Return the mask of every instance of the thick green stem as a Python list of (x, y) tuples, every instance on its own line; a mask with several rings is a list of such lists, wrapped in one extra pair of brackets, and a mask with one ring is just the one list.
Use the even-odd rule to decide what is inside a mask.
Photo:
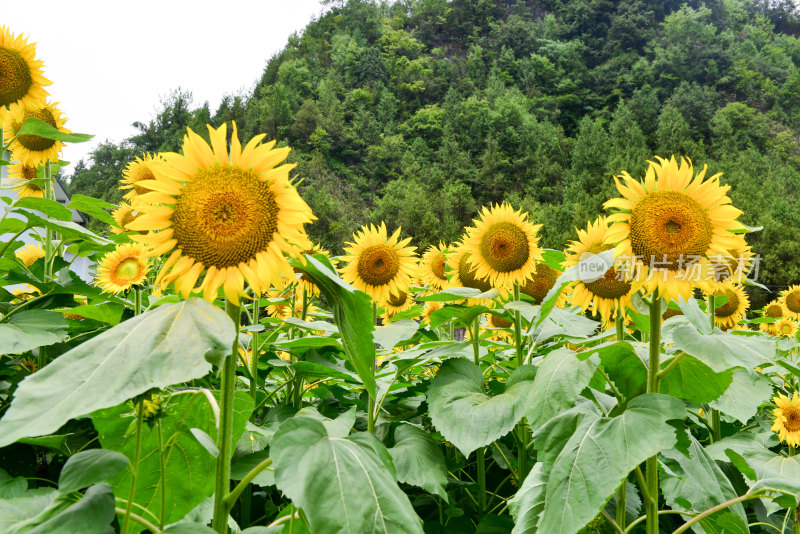
[(625, 479), (620, 487), (617, 492), (616, 522), (624, 531), (626, 522), (626, 501), (627, 479)]
[[(482, 516), (486, 510), (486, 491), (485, 468), (485, 449), (481, 447), (476, 451), (477, 457), (477, 479), (479, 487), (478, 503), (479, 513)], [(472, 339), (474, 363), (480, 370), (480, 315), (473, 320)]]
[[(54, 248), (52, 240), (52, 233), (50, 229), (45, 228), (45, 265), (45, 280), (49, 280), (52, 279), (53, 273), (52, 273), (54, 253)], [(53, 200), (52, 176), (50, 162), (48, 161), (45, 165), (45, 171), (44, 175), (45, 181), (45, 188), (44, 195), (46, 199)]]
[(679, 534), (688, 530), (693, 526), (709, 516), (717, 512), (741, 502), (757, 498), (761, 498), (764, 494), (763, 492), (753, 492), (755, 493), (746, 494), (730, 500), (708, 509), (701, 513), (693, 517), (672, 533), (675, 534)]
[[(250, 395), (255, 404), (257, 400), (258, 376), (259, 342), (259, 332), (254, 330), (252, 338), (252, 354), (249, 362), (251, 378), (250, 385)], [(255, 325), (260, 325), (260, 296), (256, 294), (252, 307), (252, 319)], [(255, 409), (250, 419), (255, 419), (256, 412)]]
[(625, 317), (618, 312), (615, 323), (616, 329), (616, 341), (620, 342), (625, 340)]
[(138, 472), (139, 460), (141, 448), (141, 439), (144, 416), (143, 405), (143, 400), (140, 399), (137, 404), (136, 438), (133, 461), (131, 465), (131, 478), (130, 487), (127, 500), (125, 515), (121, 532), (127, 534), (135, 492), (136, 482)]
[(160, 417), (156, 422), (159, 446), (160, 476), (160, 502), (161, 506), (159, 516), (159, 525), (160, 529), (164, 529), (166, 513), (166, 474), (164, 450), (161, 419)]
[[(650, 343), (647, 390), (648, 393), (657, 393), (659, 385), (659, 374), (661, 351), (661, 301), (657, 292), (653, 294), (650, 309)], [(646, 460), (646, 484), (650, 498), (646, 503), (646, 530), (647, 534), (659, 534), (658, 521), (658, 463), (657, 454)]]
[(241, 312), (240, 306), (227, 301), (226, 306), (226, 312), (233, 321), (236, 331), (231, 354), (227, 357), (222, 365), (220, 401), (220, 418), (217, 443), (218, 453), (216, 465), (214, 512), (212, 523), (212, 528), (219, 534), (227, 534), (228, 511), (225, 500), (230, 490), (230, 473), (232, 450), (233, 420), (233, 403), (236, 375), (236, 363), (238, 356), (238, 348), (239, 326)]
[[(516, 352), (517, 368), (521, 367), (523, 364), (523, 347), (521, 329), (521, 315), (518, 309), (514, 311), (514, 329)], [(518, 283), (514, 283), (514, 301), (518, 302), (520, 298), (520, 287)]]
[[(375, 406), (376, 400), (374, 396), (368, 393), (369, 397), (368, 402), (368, 432), (374, 434), (375, 430)], [(374, 300), (372, 304), (373, 321), (373, 325), (377, 324), (377, 304)], [(373, 378), (374, 380), (376, 362), (372, 361), (371, 370)]]
[[(719, 410), (713, 408), (711, 409), (712, 425), (712, 442), (718, 442), (721, 438), (720, 414)], [(708, 295), (708, 308), (710, 323), (712, 330), (715, 328), (716, 301), (715, 295), (712, 293)]]
[[(523, 481), (527, 475), (528, 469), (528, 457), (527, 446), (529, 433), (525, 418), (523, 418), (517, 426), (518, 446), (519, 444), (518, 455), (519, 480)], [(518, 309), (514, 311), (514, 331), (516, 352), (517, 368), (520, 368), (524, 364), (523, 345), (523, 341), (521, 325), (521, 315)], [(518, 283), (514, 283), (514, 302), (520, 301), (520, 287)]]

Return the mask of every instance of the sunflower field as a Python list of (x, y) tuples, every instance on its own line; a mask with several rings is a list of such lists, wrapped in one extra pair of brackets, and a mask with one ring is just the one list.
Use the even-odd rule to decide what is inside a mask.
[[(621, 169), (612, 180), (617, 196), (605, 199), (605, 215), (584, 224), (562, 251), (540, 247), (541, 222), (503, 201), (483, 208), (459, 241), (419, 249), (393, 223), (362, 226), (336, 257), (307, 236), (317, 217), (298, 192), (300, 177), (286, 161), (290, 151), (262, 134), (242, 140), (235, 123), (208, 128), (208, 138), (188, 129), (179, 151), (139, 155), (120, 177), (121, 205), (75, 194), (66, 207), (54, 199), (54, 178), (65, 144), (85, 141), (92, 136), (72, 133), (45, 89), (49, 84), (32, 43), (0, 26), (0, 137), (11, 190), (0, 194), (0, 423), (0, 533), (290, 533), (508, 533), (800, 533), (800, 417), (798, 337), (800, 285), (789, 286), (762, 310), (750, 310), (747, 288), (756, 285), (758, 258), (746, 241), (757, 230), (742, 223), (723, 176), (678, 155), (653, 156), (640, 177)], [(106, 223), (109, 230), (97, 234), (71, 221), (75, 209)], [(95, 262), (91, 280), (82, 279), (72, 268), (81, 259)]]

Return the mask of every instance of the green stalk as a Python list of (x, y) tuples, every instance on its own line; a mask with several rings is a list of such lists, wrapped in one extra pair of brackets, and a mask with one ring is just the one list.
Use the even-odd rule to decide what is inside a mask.
[[(369, 397), (368, 402), (368, 432), (375, 434), (375, 417), (374, 413), (376, 400), (374, 396), (368, 393)], [(373, 325), (377, 325), (377, 304), (374, 300), (372, 304)], [(371, 368), (372, 375), (374, 380), (376, 362), (373, 360)]]
[[(647, 389), (647, 393), (658, 393), (658, 377), (660, 364), (661, 312), (661, 302), (658, 293), (654, 291), (650, 308), (650, 344)], [(659, 534), (658, 517), (658, 463), (657, 454), (646, 460), (646, 482), (649, 498), (646, 502), (646, 534)]]
[[(528, 455), (527, 451), (528, 435), (528, 428), (524, 417), (517, 426), (518, 447), (518, 456), (519, 478), (520, 482), (524, 480), (527, 475), (528, 469), (527, 465)], [(514, 310), (514, 330), (516, 353), (517, 368), (519, 369), (524, 363), (521, 315), (519, 310)], [(514, 302), (520, 301), (520, 284), (514, 283)]]
[(620, 342), (625, 340), (625, 325), (624, 327), (625, 318), (618, 312), (616, 318), (616, 341)]
[(156, 422), (159, 446), (159, 455), (161, 476), (160, 477), (160, 494), (161, 507), (159, 517), (159, 528), (164, 530), (166, 511), (166, 475), (164, 451), (161, 419), (159, 418)]
[(135, 495), (136, 479), (137, 478), (141, 446), (141, 439), (144, 416), (143, 407), (143, 401), (141, 398), (137, 404), (136, 440), (135, 445), (133, 462), (131, 465), (131, 478), (130, 487), (128, 495), (122, 529), (122, 534), (127, 534), (132, 509), (133, 501)]
[[(259, 335), (258, 331), (254, 331), (252, 339), (252, 356), (250, 359), (250, 372), (251, 376), (250, 389), (250, 394), (255, 404), (256, 403), (258, 380)], [(257, 325), (260, 324), (260, 295), (256, 295), (252, 307), (253, 322)], [(255, 419), (255, 409), (251, 418), (251, 419)]]
[[(514, 328), (516, 351), (517, 368), (521, 367), (524, 361), (521, 328), (521, 315), (519, 310), (514, 310)], [(514, 301), (516, 302), (520, 300), (520, 287), (518, 283), (514, 283)]]
[(226, 358), (222, 365), (220, 403), (220, 418), (217, 443), (218, 453), (216, 467), (214, 510), (212, 522), (212, 528), (219, 534), (227, 534), (228, 511), (225, 500), (230, 490), (230, 474), (232, 450), (233, 418), (233, 403), (236, 375), (236, 361), (238, 354), (239, 325), (241, 310), (239, 305), (226, 301), (226, 312), (233, 321), (236, 329), (231, 355)]
[[(485, 448), (479, 447), (476, 452), (477, 456), (477, 479), (479, 487), (478, 502), (479, 514), (483, 515), (487, 509), (486, 500), (485, 460)], [(480, 315), (473, 320), (473, 331), (472, 336), (474, 363), (480, 370)]]
[[(721, 438), (720, 411), (711, 407), (712, 427), (712, 442), (718, 442)], [(713, 331), (715, 324), (716, 302), (715, 295), (712, 293), (708, 295), (708, 308), (710, 320), (710, 324)]]
[(626, 500), (627, 478), (626, 478), (618, 490), (617, 494), (618, 498), (616, 512), (616, 522), (621, 529), (625, 530), (626, 518)]
[[(52, 279), (52, 271), (54, 255), (54, 249), (52, 239), (52, 232), (46, 228), (45, 233), (45, 280)], [(46, 199), (53, 200), (52, 175), (50, 163), (51, 162), (47, 161), (44, 168), (45, 186), (45, 190), (44, 195)]]

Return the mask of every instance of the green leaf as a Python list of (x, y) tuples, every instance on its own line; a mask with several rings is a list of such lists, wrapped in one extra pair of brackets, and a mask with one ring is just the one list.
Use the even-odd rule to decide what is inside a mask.
[(56, 489), (44, 487), (28, 490), (26, 481), (20, 477), (13, 480), (21, 480), (24, 485), (15, 487), (23, 492), (12, 495), (0, 495), (0, 532), (9, 533), (14, 531), (14, 525), (26, 523), (51, 506), (59, 494)]
[(70, 133), (63, 132), (43, 121), (34, 117), (29, 117), (23, 124), (17, 133), (18, 136), (27, 135), (34, 135), (45, 138), (64, 142), (77, 143), (85, 142), (90, 140), (95, 136), (90, 134)]
[(90, 449), (78, 453), (70, 457), (62, 469), (58, 482), (59, 491), (67, 493), (85, 488), (91, 485), (111, 479), (124, 470), (128, 465), (128, 459), (123, 455), (114, 451), (102, 449)]
[(710, 403), (711, 407), (735, 418), (745, 425), (757, 413), (758, 407), (769, 399), (773, 392), (773, 388), (769, 378), (753, 370), (737, 368), (732, 372), (732, 383), (719, 398)]
[[(467, 457), (476, 449), (490, 444), (510, 431), (524, 415), (524, 410), (529, 391), (532, 386), (532, 380), (522, 380), (508, 387), (505, 393), (490, 398), (484, 391), (482, 372), (473, 362), (463, 359), (449, 359), (443, 363), (428, 389), (427, 394), (431, 420), (436, 428)], [(515, 373), (527, 373), (527, 369), (521, 368)]]
[(452, 320), (456, 320), (456, 325), (466, 326), (470, 325), (475, 318), (489, 310), (489, 308), (482, 306), (473, 306), (447, 305), (431, 313), (430, 324), (431, 328), (435, 328), (443, 324)]
[(447, 503), (448, 497), (445, 488), (447, 484), (447, 471), (444, 456), (438, 443), (424, 430), (409, 423), (402, 422), (394, 429), (395, 446), (389, 449), (397, 474), (398, 481), (416, 486), (440, 497)]
[[(689, 435), (689, 458), (676, 449), (662, 450), (663, 474), (660, 478), (660, 485), (667, 504), (673, 509), (682, 511), (699, 513), (738, 496), (731, 483), (716, 463), (693, 436)], [(748, 534), (746, 514), (741, 503), (727, 509), (731, 516), (726, 518), (725, 532)], [(706, 521), (712, 525), (724, 515), (715, 513)]]
[(515, 521), (515, 525), (511, 534), (536, 534), (539, 521), (545, 505), (545, 497), (547, 486), (547, 475), (545, 471), (543, 462), (537, 462), (526, 477), (522, 486), (508, 503), (509, 509)]
[[(628, 473), (646, 459), (676, 444), (675, 429), (667, 424), (667, 420), (684, 418), (684, 406), (682, 402), (666, 395), (650, 393), (634, 398), (619, 416), (611, 418), (585, 413), (577, 415), (574, 410), (563, 415), (566, 425), (561, 425), (558, 417), (548, 423), (541, 436), (537, 435), (534, 445), (538, 451), (547, 452), (544, 461), (557, 454), (548, 473), (544, 507), (537, 529), (548, 534), (574, 534), (597, 515), (609, 497), (619, 486)], [(552, 438), (546, 435), (555, 432), (565, 437), (571, 429), (571, 435), (557, 452), (546, 450), (554, 444)]]
[(111, 204), (102, 200), (87, 196), (76, 194), (71, 196), (71, 200), (67, 207), (87, 214), (98, 219), (103, 222), (117, 228), (118, 224), (114, 219), (106, 210), (115, 210), (119, 207)]
[(464, 300), (468, 298), (479, 298), (477, 297), (483, 293), (480, 289), (461, 287), (453, 287), (433, 294), (419, 297), (416, 300), (420, 302), (426, 302), (430, 301), (437, 302), (454, 302)]
[(711, 334), (713, 330), (711, 326), (710, 318), (705, 312), (701, 310), (696, 300), (691, 296), (687, 302), (680, 296), (677, 303), (683, 313), (684, 317), (702, 334)]
[(631, 344), (627, 342), (615, 342), (599, 345), (578, 353), (578, 358), (583, 359), (595, 353), (599, 356), (606, 373), (617, 388), (626, 398), (631, 398), (645, 391), (647, 379), (647, 366)]
[(419, 327), (419, 323), (412, 320), (402, 320), (375, 328), (373, 335), (375, 343), (379, 344), (384, 350), (392, 350), (398, 343), (409, 339), (415, 334)]
[(59, 310), (63, 313), (67, 313), (94, 320), (108, 324), (115, 325), (119, 323), (122, 317), (125, 307), (120, 304), (107, 302), (95, 305), (83, 305), (63, 310)]
[(60, 356), (43, 369), (25, 378), (16, 390), (11, 406), (0, 422), (0, 448), (21, 438), (44, 435), (55, 431), (67, 421), (99, 409), (113, 406), (146, 391), (202, 377), (211, 369), (203, 356), (211, 352), (229, 351), (235, 334), (232, 322), (225, 313), (202, 299), (192, 299), (178, 303), (165, 305), (123, 322)]
[[(247, 476), (251, 471), (263, 461), (271, 457), (268, 450), (263, 450), (254, 453), (239, 457), (234, 457), (231, 467), (231, 476), (232, 480), (241, 480)], [(270, 486), (275, 484), (274, 473), (274, 466), (270, 466), (260, 471), (252, 480), (252, 483), (264, 487)]]
[(110, 244), (111, 241), (92, 232), (75, 223), (70, 220), (65, 221), (43, 218), (28, 209), (18, 209), (14, 211), (27, 219), (26, 228), (45, 228), (60, 234), (63, 241), (80, 240), (87, 240), (102, 245)]
[(320, 421), (326, 429), (328, 436), (332, 438), (343, 438), (348, 436), (355, 423), (356, 417), (356, 412), (355, 407), (341, 414), (336, 419), (331, 419), (322, 415), (314, 408), (309, 406), (301, 409), (297, 412), (296, 416), (301, 417), (309, 417)]
[[(194, 436), (190, 430), (198, 429), (207, 434), (216, 444), (217, 432), (217, 418), (216, 411), (203, 391), (189, 390), (173, 394), (165, 404), (160, 420), (165, 464), (164, 477), (166, 481), (165, 502), (165, 521), (169, 524), (180, 520), (207, 497), (213, 494), (216, 460)], [(161, 487), (162, 475), (159, 451), (158, 424), (144, 424), (142, 430), (140, 460), (134, 499), (135, 504), (143, 506), (158, 517), (161, 513)], [(106, 449), (120, 452), (130, 459), (134, 457), (136, 443), (134, 403), (124, 403), (117, 406), (93, 413), (92, 419), (102, 446)], [(252, 399), (243, 391), (236, 391), (234, 398), (233, 445), (242, 433), (253, 407)], [(116, 495), (127, 498), (130, 487), (130, 469), (126, 469), (112, 480), (111, 484)], [(140, 531), (141, 527), (136, 526), (135, 531)]]
[[(401, 491), (384, 462), (372, 447), (366, 447), (353, 436), (344, 439), (329, 437), (321, 422), (305, 417), (295, 417), (284, 422), (274, 437), (271, 448), (275, 469), (276, 484), (282, 492), (304, 511), (315, 534), (335, 534), (340, 532), (385, 534), (422, 533), (422, 524), (411, 505), (406, 494)], [(373, 447), (383, 447), (372, 435)]]
[[(160, 532), (164, 534), (216, 534), (216, 531), (209, 527), (208, 526), (195, 523), (194, 524), (184, 523), (179, 523), (170, 526)], [(281, 532), (279, 530), (272, 532)]]
[(703, 335), (683, 317), (676, 317), (665, 323), (663, 330), (664, 341), (693, 356), (718, 373), (734, 367), (742, 367), (750, 369), (768, 362), (774, 362), (776, 351), (776, 345), (775, 341), (760, 337), (741, 336), (719, 332), (707, 335)]
[(62, 221), (72, 221), (72, 212), (58, 202), (53, 200), (43, 198), (31, 197), (22, 197), (14, 203), (14, 208), (29, 208), (45, 214), (46, 215)]
[[(0, 527), (4, 534), (76, 534), (105, 534), (114, 531), (109, 529), (114, 517), (115, 504), (114, 497), (108, 485), (100, 484), (90, 487), (78, 502), (68, 495), (50, 490), (45, 494), (33, 489), (22, 497), (5, 502), (19, 506), (29, 511), (22, 520), (12, 523), (6, 522), (3, 511), (4, 503), (0, 500)], [(32, 508), (32, 504), (38, 505), (38, 508)]]
[(368, 393), (374, 397), (376, 392), (376, 386), (374, 377), (375, 355), (375, 344), (373, 338), (374, 325), (373, 321), (371, 299), (367, 294), (357, 290), (342, 280), (330, 264), (321, 263), (329, 261), (321, 255), (312, 256), (305, 255), (306, 262), (294, 261), (293, 266), (302, 271), (319, 287), (326, 300), (331, 307), (342, 338), (346, 353)]
[(599, 364), (599, 358), (595, 356), (583, 360), (579, 358), (579, 354), (564, 347), (548, 353), (538, 367), (538, 371), (531, 387), (530, 394), (525, 405), (525, 413), (529, 424), (532, 428), (536, 428), (551, 418), (572, 407), (575, 403), (580, 393), (588, 384), (596, 371)]
[[(684, 355), (670, 372), (663, 379), (660, 386), (660, 392), (665, 394), (684, 399), (696, 404), (708, 403), (717, 399), (729, 388), (733, 375), (730, 369), (717, 374), (709, 367), (699, 360), (689, 355)], [(672, 359), (662, 363), (662, 367), (668, 365)]]
[(800, 458), (793, 456), (789, 457), (774, 453), (762, 447), (762, 450), (748, 450), (740, 454), (730, 449), (726, 449), (726, 454), (734, 464), (747, 478), (751, 491), (760, 488), (772, 488), (793, 495), (796, 501), (800, 501), (800, 462)]
[(569, 312), (560, 308), (554, 308), (544, 320), (539, 325), (531, 335), (538, 343), (556, 336), (577, 337), (579, 338), (588, 336), (595, 331), (599, 323), (578, 314)]
[(60, 342), (68, 336), (68, 329), (63, 316), (59, 313), (47, 310), (28, 310), (13, 314), (6, 322), (0, 322), (0, 354), (17, 354), (28, 351), (37, 347), (50, 345)]

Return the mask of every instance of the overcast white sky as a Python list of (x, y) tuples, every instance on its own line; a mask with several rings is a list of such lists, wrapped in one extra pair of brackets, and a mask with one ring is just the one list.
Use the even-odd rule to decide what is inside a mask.
[(45, 62), (45, 76), (54, 83), (46, 88), (67, 117), (66, 127), (75, 132), (95, 134), (95, 139), (86, 143), (66, 146), (61, 158), (72, 163), (65, 171), (71, 175), (75, 164), (100, 142), (109, 139), (116, 142), (136, 133), (133, 121), (149, 121), (159, 108), (160, 99), (179, 87), (192, 92), (195, 106), (208, 101), (213, 114), (224, 95), (250, 89), (259, 78), (268, 59), (284, 47), (290, 34), (301, 30), (324, 10), (319, 0), (192, 0), (139, 0), (132, 2), (109, 0), (38, 0), (23, 2), (4, 2), (1, 22), (15, 34), (21, 33), (36, 44), (36, 56)]

